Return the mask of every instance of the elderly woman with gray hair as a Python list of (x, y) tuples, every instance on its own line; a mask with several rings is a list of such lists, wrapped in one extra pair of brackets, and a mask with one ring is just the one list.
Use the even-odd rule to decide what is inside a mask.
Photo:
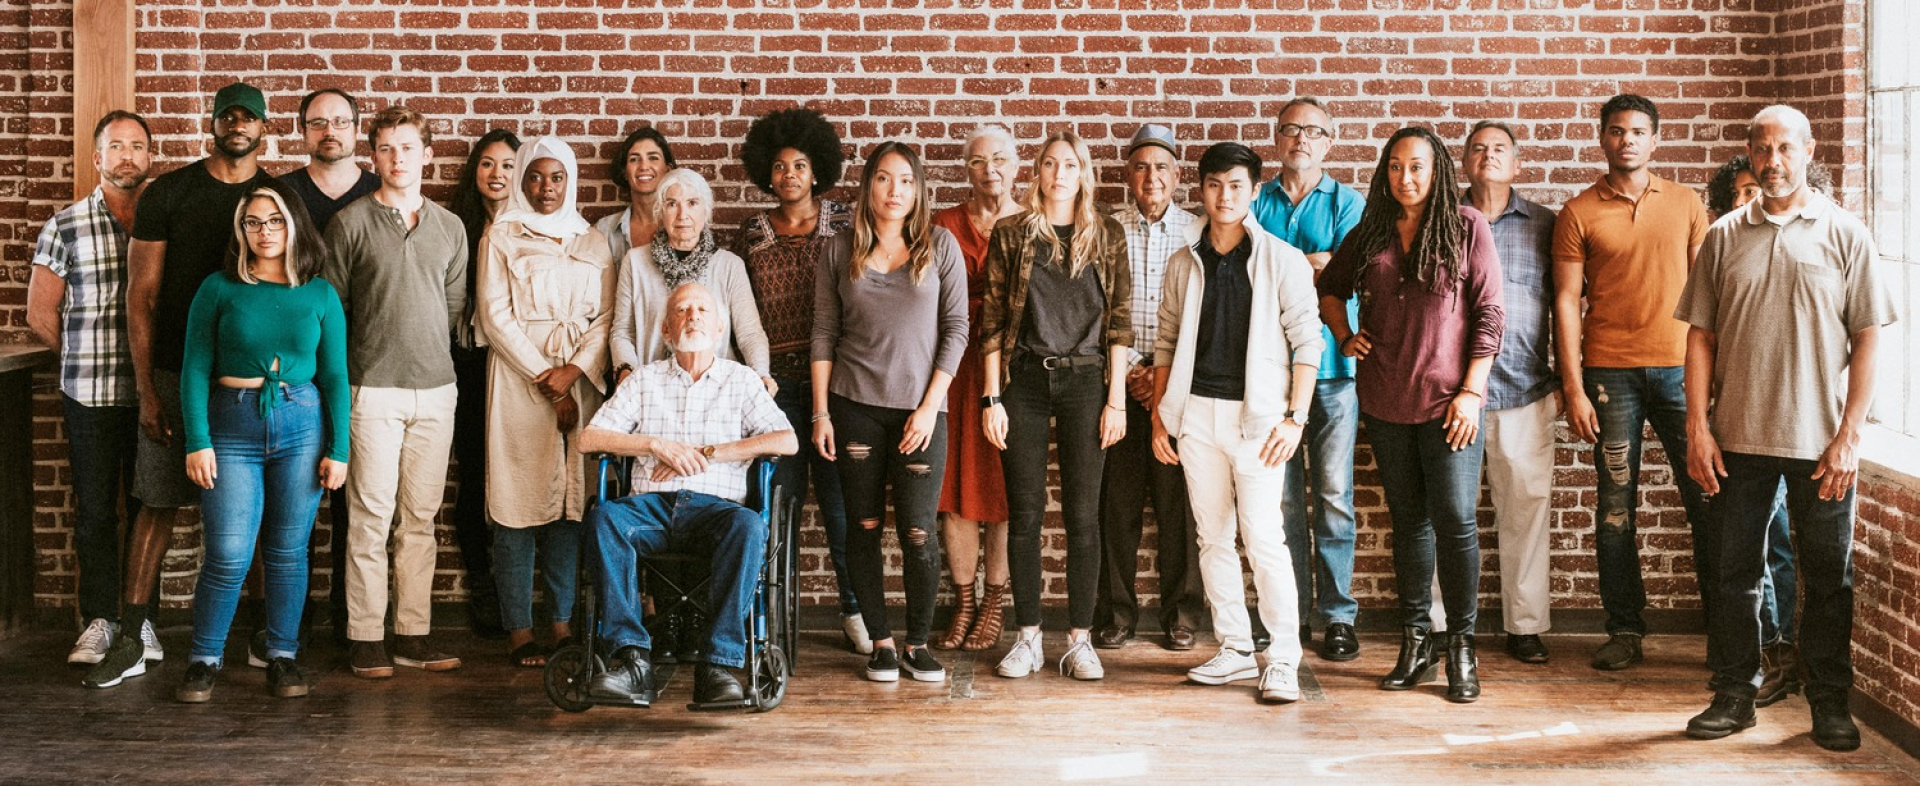
[(617, 379), (622, 380), (638, 366), (670, 356), (659, 328), (667, 299), (674, 289), (687, 282), (700, 282), (716, 295), (721, 327), (715, 354), (751, 367), (771, 391), (775, 389), (769, 371), (768, 345), (742, 258), (718, 246), (710, 227), (714, 203), (713, 192), (704, 177), (690, 169), (673, 169), (661, 179), (655, 202), (655, 220), (660, 229), (650, 244), (632, 247), (622, 262), (614, 303), (611, 351)]

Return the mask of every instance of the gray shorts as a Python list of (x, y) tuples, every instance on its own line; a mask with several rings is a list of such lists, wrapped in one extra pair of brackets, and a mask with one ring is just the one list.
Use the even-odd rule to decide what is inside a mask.
[(180, 378), (177, 372), (155, 369), (152, 373), (156, 395), (160, 402), (163, 419), (173, 434), (169, 444), (161, 444), (148, 439), (143, 430), (138, 438), (133, 493), (145, 506), (157, 508), (177, 508), (198, 506), (201, 502), (201, 489), (188, 478), (184, 464), (184, 423), (179, 396)]

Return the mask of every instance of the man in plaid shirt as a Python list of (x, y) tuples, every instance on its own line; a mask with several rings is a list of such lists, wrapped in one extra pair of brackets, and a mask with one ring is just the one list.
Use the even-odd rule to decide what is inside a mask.
[(585, 518), (598, 549), (602, 617), (600, 633), (614, 650), (609, 670), (595, 678), (589, 690), (595, 698), (648, 707), (656, 696), (650, 659), (651, 637), (642, 623), (637, 571), (637, 559), (668, 550), (711, 549), (714, 617), (703, 661), (695, 670), (695, 703), (735, 701), (743, 696), (739, 682), (727, 669), (745, 666), (744, 624), (766, 548), (767, 529), (758, 514), (740, 505), (747, 492), (747, 468), (759, 455), (795, 455), (799, 444), (791, 426), (754, 370), (714, 354), (721, 325), (716, 301), (703, 285), (691, 283), (677, 287), (668, 300), (661, 332), (674, 357), (645, 365), (627, 378), (582, 433), (577, 449), (634, 457), (633, 495), (596, 506)]

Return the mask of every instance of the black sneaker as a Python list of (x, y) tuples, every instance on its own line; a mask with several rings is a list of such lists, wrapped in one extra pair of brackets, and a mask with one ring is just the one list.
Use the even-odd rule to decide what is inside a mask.
[(901, 660), (900, 666), (914, 681), (931, 682), (943, 681), (947, 676), (943, 666), (931, 653), (929, 648), (922, 646), (916, 647), (910, 646), (904, 659)]
[(433, 672), (451, 671), (460, 668), (461, 664), (460, 658), (433, 648), (429, 642), (427, 636), (408, 636), (396, 635), (394, 639), (393, 662), (398, 665)]
[(1591, 661), (1593, 669), (1610, 671), (1626, 669), (1641, 662), (1643, 658), (1642, 635), (1630, 633), (1617, 633), (1611, 635), (1608, 641), (1596, 651)]
[(308, 681), (304, 672), (294, 659), (285, 657), (271, 659), (267, 669), (267, 685), (271, 694), (279, 698), (291, 698), (307, 696), (309, 691)]
[(350, 646), (348, 656), (350, 668), (354, 676), (366, 679), (381, 679), (393, 677), (394, 663), (388, 656), (382, 641), (353, 641)]
[(219, 667), (200, 661), (194, 661), (189, 664), (182, 685), (176, 689), (175, 698), (179, 703), (204, 703), (210, 700), (215, 681), (220, 672)]
[(89, 688), (102, 689), (118, 685), (126, 678), (146, 674), (145, 648), (139, 636), (121, 634), (116, 632), (101, 661), (92, 667), (83, 680), (83, 685)]
[(881, 682), (897, 682), (899, 677), (899, 660), (896, 650), (890, 647), (876, 647), (866, 666), (865, 675), (870, 681)]

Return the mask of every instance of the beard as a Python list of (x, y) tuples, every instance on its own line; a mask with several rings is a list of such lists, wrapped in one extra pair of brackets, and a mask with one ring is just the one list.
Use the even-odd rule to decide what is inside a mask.
[(683, 353), (690, 354), (712, 352), (716, 343), (714, 336), (710, 333), (703, 331), (684, 331), (677, 336), (666, 341), (669, 349), (676, 353)]
[(144, 183), (148, 176), (148, 169), (137, 169), (123, 168), (102, 173), (102, 179), (119, 189), (126, 190), (132, 190)]
[(230, 133), (224, 136), (216, 137), (216, 150), (225, 156), (234, 159), (243, 158), (254, 152), (261, 143), (261, 139), (238, 133)]
[(1796, 181), (1788, 171), (1780, 167), (1769, 167), (1764, 169), (1759, 173), (1760, 189), (1763, 195), (1769, 198), (1778, 199), (1787, 197), (1791, 195), (1802, 187), (1804, 179)]
[(328, 140), (336, 142), (335, 146), (329, 147), (324, 142), (312, 150), (310, 155), (313, 159), (322, 163), (330, 164), (353, 157), (353, 145), (337, 140)]

